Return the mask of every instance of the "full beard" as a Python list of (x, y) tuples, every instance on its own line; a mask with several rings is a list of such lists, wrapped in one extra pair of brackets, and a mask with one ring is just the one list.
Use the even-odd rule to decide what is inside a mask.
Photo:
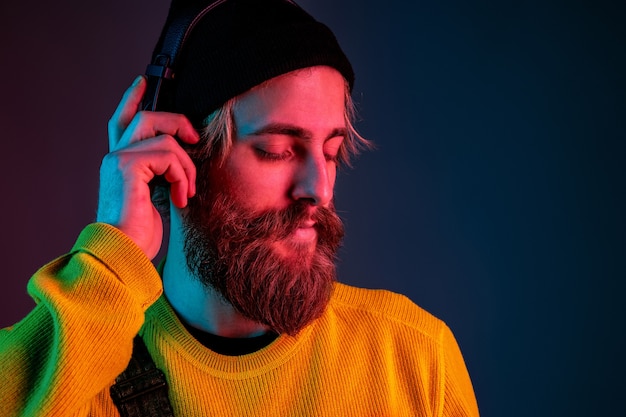
[[(343, 224), (333, 208), (313, 207), (307, 202), (297, 202), (282, 210), (270, 210), (256, 214), (242, 207), (226, 194), (222, 193), (206, 200), (196, 198), (189, 201), (189, 209), (184, 219), (185, 246), (184, 250), (189, 269), (206, 287), (213, 290), (245, 317), (268, 327), (278, 333), (296, 334), (304, 327), (323, 313), (328, 303), (336, 274), (335, 264), (337, 252), (344, 234)], [(315, 221), (316, 241), (301, 242), (290, 239), (297, 228), (310, 217)], [(286, 249), (279, 251), (275, 248), (277, 244)]]

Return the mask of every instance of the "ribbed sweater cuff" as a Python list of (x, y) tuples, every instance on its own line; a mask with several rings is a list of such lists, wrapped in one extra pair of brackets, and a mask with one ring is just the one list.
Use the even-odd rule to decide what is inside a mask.
[(141, 249), (131, 239), (118, 229), (106, 223), (91, 223), (83, 229), (73, 247), (71, 252), (83, 252), (91, 254), (110, 269), (139, 299), (143, 300), (142, 305), (145, 310), (159, 298), (162, 292), (162, 284), (161, 279), (154, 265)]

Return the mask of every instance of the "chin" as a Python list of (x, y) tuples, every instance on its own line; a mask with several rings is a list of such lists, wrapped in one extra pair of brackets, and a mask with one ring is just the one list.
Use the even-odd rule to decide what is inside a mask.
[(290, 236), (285, 239), (277, 241), (272, 244), (272, 248), (277, 255), (284, 259), (294, 258), (294, 259), (310, 261), (315, 253), (317, 246), (317, 240), (315, 239), (309, 240), (297, 239)]

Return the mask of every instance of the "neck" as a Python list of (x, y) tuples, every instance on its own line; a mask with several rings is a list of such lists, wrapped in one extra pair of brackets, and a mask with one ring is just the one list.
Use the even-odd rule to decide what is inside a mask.
[(189, 269), (186, 262), (184, 251), (184, 240), (181, 215), (178, 209), (172, 207), (171, 216), (170, 235), (166, 261), (163, 268), (163, 280), (164, 292), (168, 300), (178, 315), (189, 325), (200, 330), (220, 336), (236, 338), (255, 337), (268, 331), (267, 327), (244, 317), (217, 293), (204, 285), (200, 281)]

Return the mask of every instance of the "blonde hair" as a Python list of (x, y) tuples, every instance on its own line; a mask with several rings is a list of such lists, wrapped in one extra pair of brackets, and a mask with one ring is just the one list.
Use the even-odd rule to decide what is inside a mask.
[[(222, 165), (229, 153), (236, 135), (236, 129), (234, 119), (234, 110), (239, 98), (233, 97), (212, 113), (204, 120), (203, 125), (199, 133), (201, 138), (199, 144), (185, 148), (198, 168), (208, 161), (213, 161)], [(347, 132), (347, 136), (342, 143), (338, 155), (339, 166), (351, 167), (351, 160), (363, 150), (374, 149), (374, 144), (359, 134), (354, 126), (356, 115), (355, 104), (351, 96), (347, 82), (345, 88), (345, 104), (344, 115)], [(164, 218), (169, 217), (169, 187), (160, 184), (154, 187), (152, 197), (153, 203)], [(254, 88), (262, 88), (262, 84)]]
[[(227, 157), (233, 142), (236, 131), (234, 120), (234, 109), (238, 101), (238, 97), (234, 97), (225, 103), (222, 107), (215, 111), (204, 120), (203, 127), (200, 132), (201, 140), (197, 148), (189, 153), (195, 162), (211, 159), (221, 164)], [(339, 151), (338, 158), (340, 165), (351, 166), (351, 159), (364, 150), (372, 149), (374, 146), (372, 142), (366, 139), (358, 133), (354, 126), (356, 115), (355, 105), (346, 82), (345, 93), (345, 104), (344, 117), (348, 134)]]

